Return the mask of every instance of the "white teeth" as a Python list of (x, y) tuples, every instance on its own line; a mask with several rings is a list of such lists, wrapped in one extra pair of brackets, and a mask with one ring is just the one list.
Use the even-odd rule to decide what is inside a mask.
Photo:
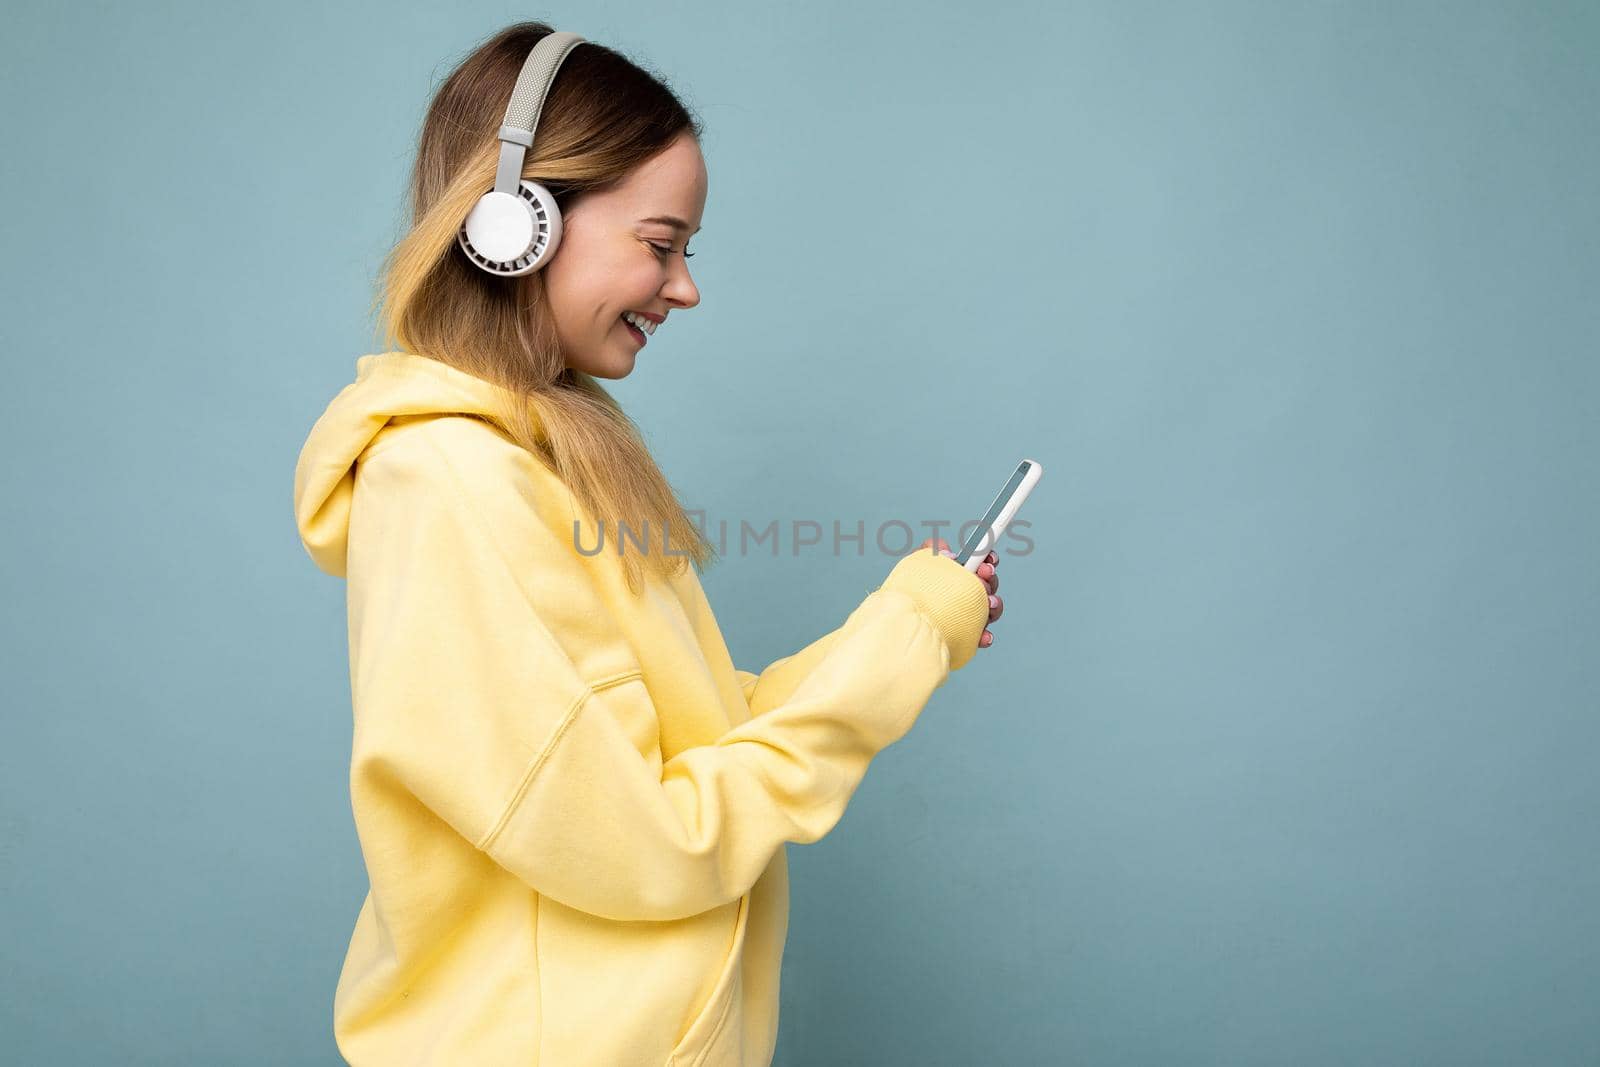
[(629, 311), (622, 314), (624, 319), (638, 328), (647, 335), (652, 335), (657, 324), (633, 312)]

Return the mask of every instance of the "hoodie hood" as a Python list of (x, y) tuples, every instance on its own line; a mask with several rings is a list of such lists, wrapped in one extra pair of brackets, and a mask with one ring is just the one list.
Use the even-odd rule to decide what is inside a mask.
[(337, 577), (345, 577), (348, 530), (357, 461), (390, 421), (410, 416), (459, 414), (485, 415), (497, 410), (496, 401), (507, 394), (502, 387), (431, 358), (395, 351), (361, 356), (356, 362), (356, 379), (335, 396), (312, 427), (298, 457), (293, 491), (296, 520), (303, 546), (320, 569)]

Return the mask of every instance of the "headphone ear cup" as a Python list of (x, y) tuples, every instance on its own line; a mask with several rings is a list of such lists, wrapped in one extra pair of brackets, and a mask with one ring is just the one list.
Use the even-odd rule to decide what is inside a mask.
[(560, 242), (562, 234), (562, 218), (553, 193), (541, 184), (523, 178), (519, 186), (519, 195), (491, 190), (480, 198), (458, 232), (458, 244), (474, 264), (489, 273), (501, 276), (525, 276), (547, 265)]

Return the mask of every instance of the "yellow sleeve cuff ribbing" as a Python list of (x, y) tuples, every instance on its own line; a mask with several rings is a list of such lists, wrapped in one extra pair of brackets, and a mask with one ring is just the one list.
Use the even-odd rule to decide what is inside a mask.
[(910, 595), (943, 636), (950, 653), (950, 670), (957, 670), (973, 656), (988, 620), (988, 588), (985, 582), (955, 562), (952, 557), (935, 553), (924, 547), (918, 549), (898, 562), (879, 588), (899, 590)]

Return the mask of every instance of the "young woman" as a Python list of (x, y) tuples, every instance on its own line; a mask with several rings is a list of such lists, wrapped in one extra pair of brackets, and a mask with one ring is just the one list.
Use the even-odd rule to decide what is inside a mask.
[[(294, 504), (304, 546), (322, 570), (347, 579), (354, 721), (350, 788), (369, 883), (334, 998), (337, 1047), (351, 1064), (749, 1065), (773, 1058), (788, 904), (784, 843), (815, 843), (835, 826), (874, 756), (909, 732), (934, 689), (993, 639), (984, 626), (1000, 616), (994, 555), (973, 576), (937, 540), (902, 558), (836, 629), (757, 674), (735, 669), (696, 575), (712, 554), (628, 419), (597, 381), (630, 374), (655, 329), (700, 301), (686, 261), (708, 190), (697, 123), (662, 83), (613, 51), (585, 41), (567, 52), (550, 84), (521, 176), (556, 192), (563, 230), (551, 258), (529, 274), (497, 276), (469, 259), (462, 223), (496, 179), (503, 114), (526, 60), (551, 27), (524, 22), (476, 48), (444, 82), (428, 110), (412, 180), (412, 227), (389, 256), (381, 296), (389, 350), (357, 359), (357, 374), (314, 424), (297, 463)], [(621, 526), (656, 537), (592, 550)]]

